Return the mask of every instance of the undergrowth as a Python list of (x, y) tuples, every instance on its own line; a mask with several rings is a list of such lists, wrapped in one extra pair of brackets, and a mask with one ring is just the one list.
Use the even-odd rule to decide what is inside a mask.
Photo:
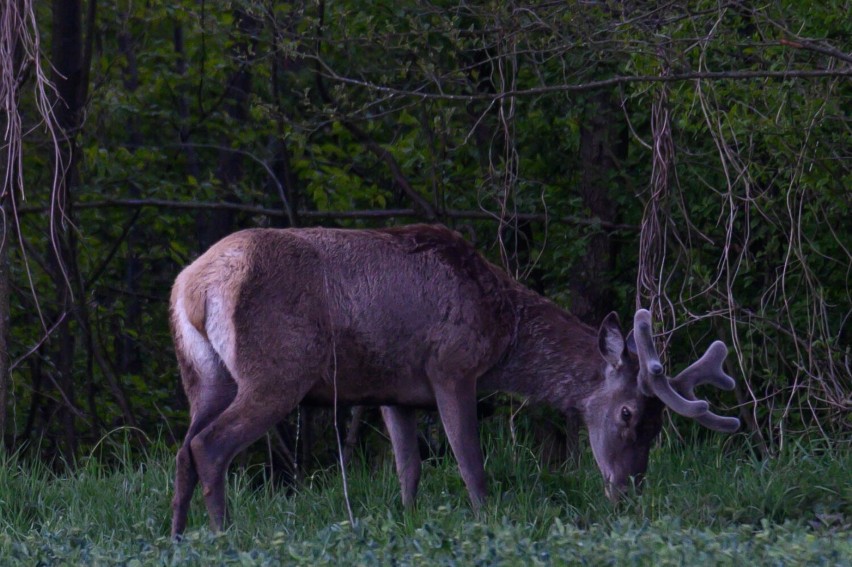
[(125, 441), (113, 441), (107, 458), (93, 455), (71, 472), (58, 474), (37, 463), (24, 462), (14, 455), (4, 457), (0, 471), (0, 561), (4, 564), (447, 564), (672, 564), (797, 563), (843, 565), (852, 557), (852, 490), (848, 476), (852, 461), (848, 450), (814, 443), (794, 445), (771, 459), (759, 459), (744, 438), (666, 439), (653, 451), (645, 491), (616, 507), (604, 499), (601, 478), (588, 451), (582, 454), (576, 467), (551, 470), (541, 464), (527, 442), (512, 439), (505, 427), (490, 427), (483, 434), (490, 494), (488, 503), (478, 516), (471, 511), (455, 463), (450, 457), (426, 460), (416, 509), (403, 510), (391, 459), (355, 459), (348, 469), (350, 499), (356, 519), (354, 527), (347, 520), (340, 473), (335, 469), (316, 472), (290, 492), (262, 482), (263, 469), (232, 470), (228, 490), (233, 522), (224, 534), (210, 534), (200, 493), (195, 496), (185, 539), (177, 544), (168, 537), (174, 454), (162, 446), (134, 457)]

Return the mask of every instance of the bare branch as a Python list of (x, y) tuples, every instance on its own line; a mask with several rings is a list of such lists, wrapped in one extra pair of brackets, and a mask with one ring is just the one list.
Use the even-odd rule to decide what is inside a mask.
[[(284, 217), (288, 214), (281, 210), (237, 203), (223, 202), (216, 203), (166, 200), (162, 199), (109, 199), (105, 200), (74, 203), (76, 209), (120, 208), (138, 208), (147, 207), (182, 210), (230, 210), (249, 214), (273, 217)], [(301, 210), (296, 215), (301, 218), (317, 220), (350, 219), (377, 219), (403, 217), (412, 218), (422, 218), (422, 212), (412, 209), (379, 209), (375, 210), (325, 211)], [(561, 223), (573, 225), (595, 227), (610, 231), (618, 231), (639, 232), (639, 227), (634, 225), (604, 221), (596, 218), (585, 218), (573, 216), (556, 217), (537, 213), (515, 213), (515, 218), (520, 221)], [(435, 215), (438, 219), (485, 220), (500, 221), (500, 216), (496, 213), (481, 211), (448, 210)], [(46, 211), (44, 207), (31, 206), (20, 208), (19, 215), (36, 214)]]
[(778, 42), (783, 45), (797, 49), (807, 50), (816, 52), (836, 58), (846, 62), (852, 64), (852, 57), (848, 54), (844, 53), (833, 47), (802, 39), (798, 39), (794, 41), (782, 39)]
[(482, 93), (468, 94), (452, 94), (427, 90), (425, 84), (421, 89), (407, 90), (349, 77), (340, 74), (323, 63), (323, 68), (327, 77), (338, 82), (361, 87), (374, 91), (400, 97), (466, 102), (499, 100), (504, 98), (537, 96), (556, 93), (579, 92), (610, 88), (621, 85), (636, 83), (672, 83), (701, 80), (710, 81), (733, 80), (737, 81), (763, 79), (770, 80), (810, 79), (840, 77), (852, 77), (852, 67), (848, 66), (836, 69), (793, 69), (780, 71), (770, 70), (748, 71), (692, 71), (662, 75), (617, 76), (605, 79), (581, 83), (543, 86), (526, 89), (508, 90), (493, 94)]

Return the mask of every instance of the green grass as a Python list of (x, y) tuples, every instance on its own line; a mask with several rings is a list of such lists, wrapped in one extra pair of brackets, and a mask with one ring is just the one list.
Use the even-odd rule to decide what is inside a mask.
[(479, 516), (472, 513), (453, 459), (445, 458), (426, 462), (417, 509), (404, 511), (399, 504), (398, 488), (389, 457), (366, 465), (362, 459), (348, 469), (350, 498), (356, 519), (354, 527), (348, 523), (340, 476), (334, 469), (313, 474), (291, 495), (258, 482), (259, 470), (235, 471), (228, 486), (233, 523), (223, 535), (209, 533), (202, 501), (196, 493), (185, 541), (175, 544), (168, 538), (173, 461), (172, 452), (160, 449), (134, 459), (123, 442), (116, 442), (108, 459), (90, 458), (71, 475), (55, 475), (39, 464), (24, 464), (12, 455), (0, 463), (0, 564), (139, 564), (143, 565), (284, 564), (460, 564), (554, 565), (571, 564), (654, 565), (851, 564), (852, 460), (848, 450), (814, 445), (794, 446), (775, 458), (761, 461), (750, 452), (744, 439), (716, 438), (684, 444), (668, 438), (653, 452), (645, 494), (614, 509), (603, 496), (601, 478), (587, 450), (577, 469), (545, 470), (525, 442), (512, 442), (504, 428), (492, 425), (484, 435), (491, 500)]

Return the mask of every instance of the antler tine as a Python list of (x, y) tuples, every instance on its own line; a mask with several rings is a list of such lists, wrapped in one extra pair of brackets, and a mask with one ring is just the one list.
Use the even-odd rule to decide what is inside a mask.
[(732, 417), (720, 416), (709, 411), (703, 415), (694, 418), (699, 424), (712, 430), (724, 433), (733, 433), (739, 430), (741, 424), (738, 418)]
[(681, 394), (692, 393), (693, 388), (702, 384), (708, 383), (724, 390), (732, 390), (735, 386), (735, 381), (723, 371), (722, 364), (727, 355), (727, 346), (721, 341), (714, 341), (702, 357), (684, 370), (671, 380), (672, 384)]
[(651, 331), (651, 313), (644, 309), (639, 309), (634, 316), (634, 334), (640, 365), (639, 379), (644, 381), (656, 397), (672, 410), (686, 417), (697, 418), (709, 412), (709, 405), (705, 400), (689, 399), (684, 397), (675, 390), (665, 374), (654, 346)]
[[(727, 346), (721, 341), (714, 341), (700, 359), (688, 367), (671, 380), (671, 384), (685, 399), (696, 400), (693, 390), (696, 386), (703, 384), (711, 384), (721, 389), (730, 390), (735, 387), (735, 380), (724, 373), (722, 365), (727, 353)], [(732, 433), (740, 428), (740, 419), (716, 415), (708, 410), (705, 414), (694, 418), (702, 425), (710, 429), (726, 433)]]

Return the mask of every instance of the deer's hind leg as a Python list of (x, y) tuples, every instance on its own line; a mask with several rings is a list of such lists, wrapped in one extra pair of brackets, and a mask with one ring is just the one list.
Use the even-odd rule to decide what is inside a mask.
[(299, 376), (299, 379), (282, 381), (277, 392), (271, 392), (266, 388), (241, 387), (232, 403), (206, 427), (190, 441), (190, 447), (203, 492), (212, 530), (219, 532), (227, 521), (226, 490), (226, 473), (231, 462), (238, 453), (262, 436), (296, 407), (315, 381), (305, 376)]
[[(206, 365), (192, 365), (178, 355), (184, 384), (190, 401), (191, 422), (182, 445), (177, 454), (174, 493), (172, 504), (173, 512), (171, 533), (173, 538), (178, 538), (183, 532), (186, 526), (189, 508), (193, 493), (199, 478), (190, 447), (191, 442), (195, 436), (221, 414), (233, 401), (237, 392), (236, 384), (219, 360), (211, 358), (211, 363)], [(205, 369), (201, 374), (195, 369), (200, 366)]]
[(189, 442), (202, 488), (212, 531), (221, 531), (227, 519), (226, 494), (225, 486), (227, 469), (236, 454), (261, 436), (294, 407), (281, 409), (258, 403), (251, 395), (247, 396), (238, 394), (232, 404)]
[(422, 464), (417, 439), (417, 428), (416, 411), (412, 408), (396, 406), (381, 406), (381, 412), (391, 440), (401, 491), (403, 505), (408, 509), (414, 505), (421, 473)]

